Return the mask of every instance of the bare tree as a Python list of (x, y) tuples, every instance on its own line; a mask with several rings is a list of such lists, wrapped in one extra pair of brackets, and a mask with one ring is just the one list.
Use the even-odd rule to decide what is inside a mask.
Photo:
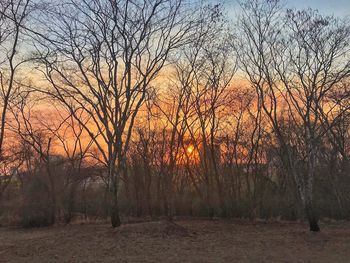
[[(294, 180), (301, 201), (312, 231), (319, 231), (318, 220), (314, 206), (313, 197), (313, 191), (314, 179), (317, 172), (319, 149), (319, 142), (330, 127), (325, 128), (325, 117), (338, 106), (330, 104), (327, 98), (328, 94), (337, 87), (340, 82), (349, 75), (349, 27), (346, 23), (330, 17), (324, 17), (313, 11), (296, 11), (288, 10), (285, 14), (282, 10), (281, 4), (277, 1), (247, 1), (243, 3), (244, 13), (239, 22), (240, 29), (236, 44), (241, 60), (242, 67), (247, 74), (252, 86), (255, 87), (264, 112), (268, 117), (282, 150), (281, 156)], [(287, 130), (283, 128), (283, 118), (287, 116), (298, 131)], [(333, 122), (338, 119), (334, 117)]]
[[(209, 207), (212, 202), (210, 196), (217, 190), (221, 208), (221, 214), (226, 214), (226, 207), (224, 199), (225, 194), (222, 183), (220, 168), (220, 144), (219, 140), (223, 121), (226, 115), (226, 107), (232, 102), (228, 92), (233, 75), (235, 72), (235, 67), (230, 58), (230, 50), (224, 45), (219, 44), (215, 47), (204, 47), (203, 57), (198, 59), (204, 61), (202, 65), (194, 70), (193, 75), (195, 81), (192, 83), (189, 98), (192, 112), (186, 116), (193, 115), (185, 120), (191, 138), (200, 157), (201, 170), (207, 189), (207, 200)], [(227, 42), (222, 34), (223, 43)], [(193, 61), (192, 63), (196, 63), (199, 61)]]
[(5, 0), (0, 2), (0, 161), (2, 173), (0, 187), (0, 195), (8, 186), (12, 177), (13, 169), (8, 167), (14, 165), (14, 161), (11, 157), (11, 149), (5, 150), (4, 143), (6, 129), (8, 110), (11, 103), (15, 95), (20, 87), (18, 77), (18, 72), (22, 64), (26, 62), (26, 58), (23, 58), (23, 52), (18, 52), (23, 40), (23, 33), (22, 27), (26, 22), (29, 11), (29, 6), (30, 0)]
[[(75, 1), (71, 0), (52, 7), (52, 12), (46, 10), (43, 19), (52, 23), (41, 21), (42, 25), (46, 24), (44, 31), (45, 35), (37, 33), (40, 43), (38, 51), (42, 67), (40, 68), (51, 87), (42, 91), (50, 94), (68, 108), (73, 116), (85, 129), (100, 151), (103, 161), (107, 168), (112, 196), (111, 213), (112, 227), (120, 226), (120, 220), (118, 204), (118, 189), (120, 175), (125, 170), (125, 160), (136, 116), (152, 88), (151, 83), (165, 64), (169, 53), (182, 45), (195, 25), (193, 21), (186, 18), (189, 10), (184, 12), (184, 2), (180, 0), (158, 0), (136, 1), (123, 0), (117, 1), (101, 1), (93, 0)], [(79, 112), (92, 117), (89, 124), (81, 123)]]

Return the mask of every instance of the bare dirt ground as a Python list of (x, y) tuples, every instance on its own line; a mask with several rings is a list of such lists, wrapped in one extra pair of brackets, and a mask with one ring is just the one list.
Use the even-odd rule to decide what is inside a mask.
[(328, 262), (350, 262), (350, 223), (342, 223), (322, 225), (322, 233), (309, 233), (306, 225), (298, 223), (259, 223), (236, 221), (212, 220), (178, 220), (175, 225), (164, 221), (156, 222), (150, 222), (124, 225), (118, 229), (114, 230), (107, 224), (77, 224), (36, 229), (6, 228), (0, 228), (0, 262)]

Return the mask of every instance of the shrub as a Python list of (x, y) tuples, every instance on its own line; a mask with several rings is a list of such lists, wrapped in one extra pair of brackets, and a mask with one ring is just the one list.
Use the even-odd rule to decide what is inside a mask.
[(51, 225), (54, 223), (54, 213), (52, 204), (49, 193), (49, 190), (45, 182), (39, 177), (35, 176), (28, 181), (25, 185), (23, 195), (22, 214), (22, 226), (27, 227), (39, 227)]

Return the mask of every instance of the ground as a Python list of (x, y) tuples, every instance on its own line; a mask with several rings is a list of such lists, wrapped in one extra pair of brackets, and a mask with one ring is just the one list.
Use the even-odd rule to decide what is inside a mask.
[(107, 224), (76, 224), (33, 229), (10, 228), (0, 227), (0, 262), (350, 262), (350, 223), (342, 223), (322, 224), (322, 233), (310, 233), (304, 223), (273, 223), (217, 220), (177, 220), (175, 225), (164, 221), (127, 224), (117, 229), (113, 229)]

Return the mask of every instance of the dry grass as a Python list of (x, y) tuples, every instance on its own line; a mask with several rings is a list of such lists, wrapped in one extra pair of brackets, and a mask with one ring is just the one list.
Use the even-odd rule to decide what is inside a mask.
[(180, 220), (174, 224), (163, 221), (132, 224), (128, 224), (114, 230), (105, 224), (73, 225), (34, 229), (6, 228), (0, 228), (0, 262), (350, 262), (350, 223), (322, 225), (322, 233), (311, 233), (307, 231), (307, 226), (297, 223), (257, 223), (237, 221)]

